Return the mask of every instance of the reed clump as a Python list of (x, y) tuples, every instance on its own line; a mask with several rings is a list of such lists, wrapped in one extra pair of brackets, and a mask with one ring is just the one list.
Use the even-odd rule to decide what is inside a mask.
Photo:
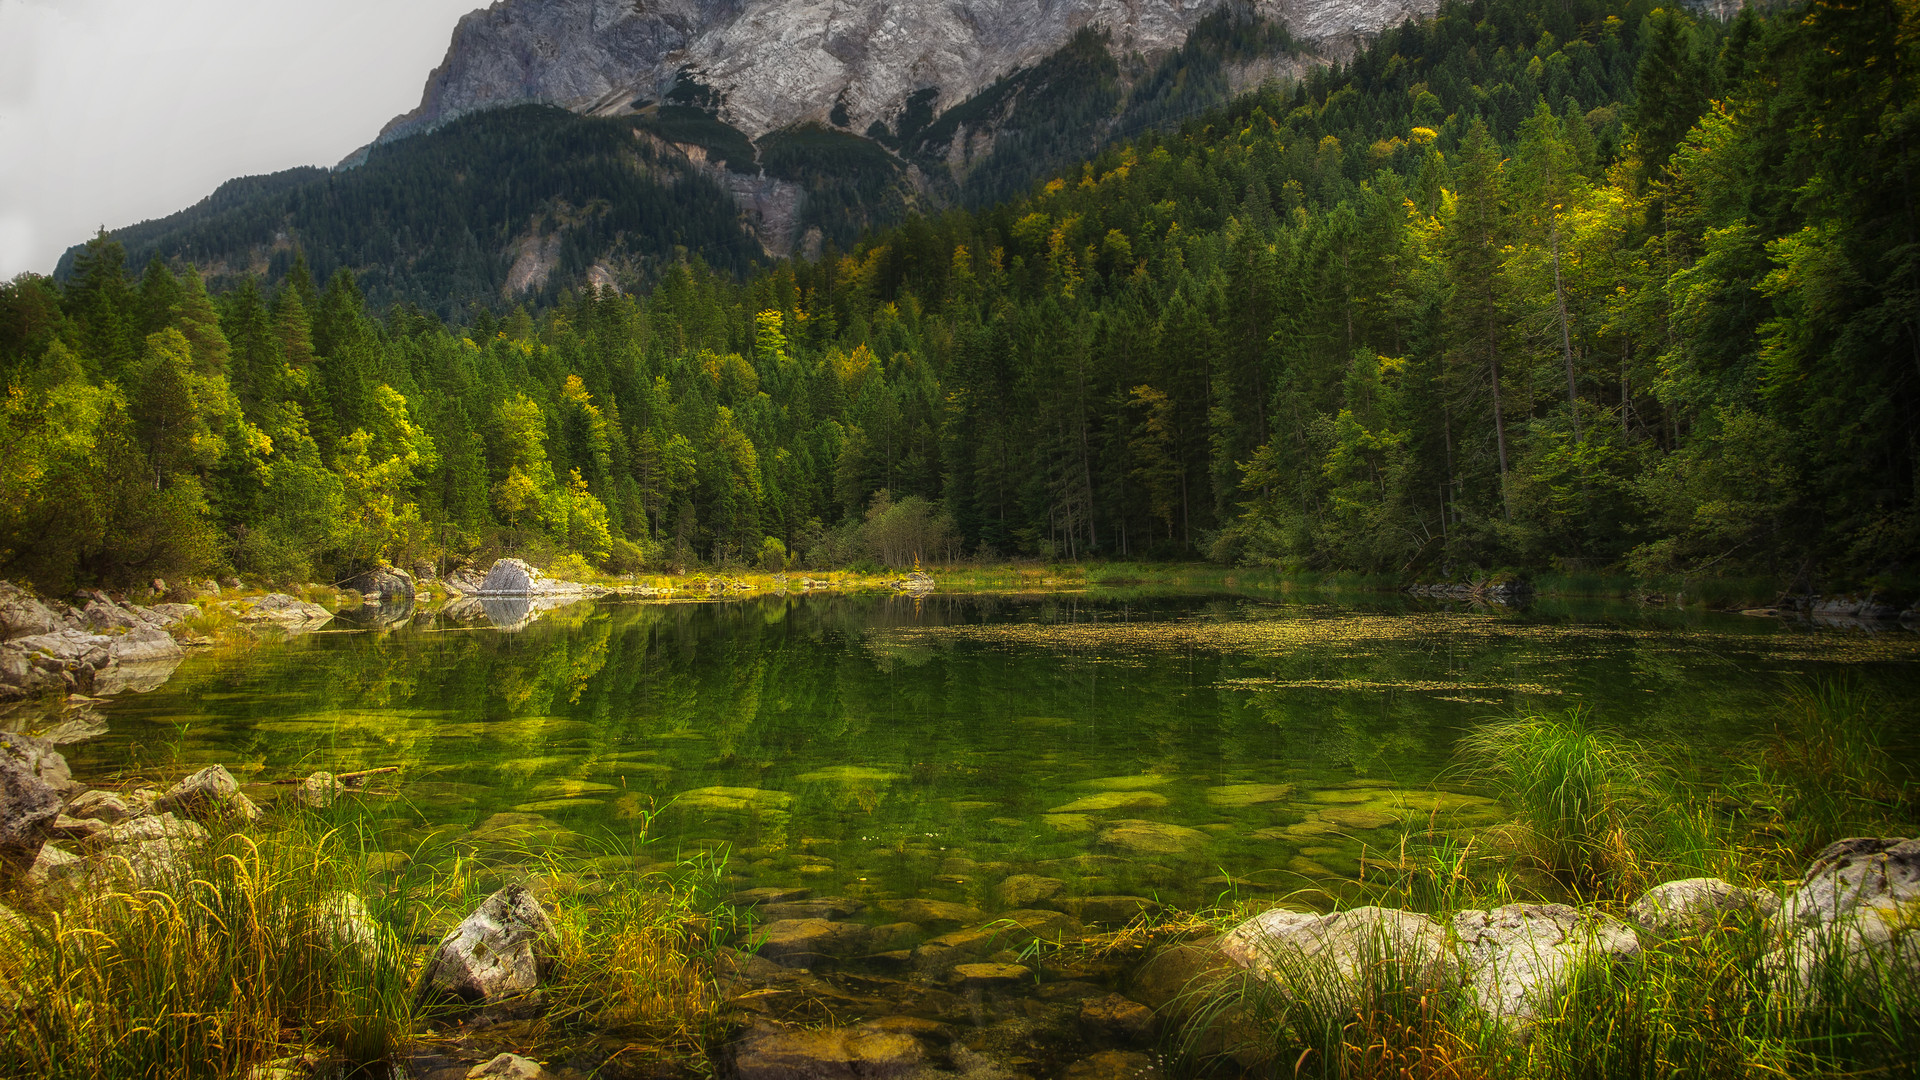
[(1596, 729), (1583, 713), (1573, 710), (1559, 716), (1528, 716), (1489, 725), (1463, 739), (1461, 749), (1474, 773), (1497, 788), (1513, 812), (1521, 845), (1545, 867), (1579, 886), (1592, 887), (1621, 882), (1632, 866), (1636, 827), (1667, 778), (1652, 756), (1639, 745)]

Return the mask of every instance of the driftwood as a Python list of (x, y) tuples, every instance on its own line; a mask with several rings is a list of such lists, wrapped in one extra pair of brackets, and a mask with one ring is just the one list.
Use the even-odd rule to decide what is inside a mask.
[[(368, 777), (400, 771), (398, 766), (390, 766), (352, 772), (333, 774), (335, 780), (347, 786), (357, 786)], [(282, 785), (298, 784), (304, 782), (306, 777), (273, 780), (271, 784)]]

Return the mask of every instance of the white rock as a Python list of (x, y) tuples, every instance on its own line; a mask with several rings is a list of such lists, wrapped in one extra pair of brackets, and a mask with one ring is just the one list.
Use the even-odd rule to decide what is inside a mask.
[(492, 1006), (536, 992), (544, 969), (551, 963), (552, 922), (532, 894), (517, 884), (486, 898), (472, 914), (444, 938), (428, 963), (421, 982), (423, 992), (456, 998), (470, 1005)]
[(226, 815), (250, 821), (261, 816), (258, 807), (239, 790), (238, 784), (224, 766), (216, 764), (205, 768), (181, 780), (154, 804), (161, 811), (171, 810), (199, 817)]
[(1851, 838), (1835, 842), (1815, 857), (1797, 890), (1786, 899), (1774, 921), (1779, 928), (1826, 926), (1865, 905), (1878, 905), (1885, 901), (1905, 902), (1920, 899), (1920, 839)]
[(1487, 911), (1462, 911), (1453, 918), (1457, 951), (1466, 975), (1468, 989), (1482, 1011), (1497, 1021), (1524, 1024), (1532, 1021), (1568, 983), (1578, 966), (1592, 961), (1637, 956), (1641, 948), (1633, 929), (1609, 917), (1556, 904), (1513, 904)]
[(1714, 929), (1729, 915), (1771, 916), (1780, 906), (1779, 898), (1765, 891), (1738, 887), (1718, 878), (1693, 878), (1667, 882), (1650, 889), (1629, 908), (1629, 919), (1642, 929), (1664, 936), (1705, 933)]
[(1421, 914), (1378, 907), (1360, 907), (1323, 916), (1275, 908), (1239, 924), (1221, 939), (1218, 949), (1238, 965), (1294, 994), (1323, 994), (1343, 1000), (1353, 992), (1363, 974), (1377, 974), (1384, 962), (1398, 964), (1397, 979), (1407, 986), (1440, 986), (1452, 980), (1454, 965), (1444, 925)]
[(317, 771), (301, 781), (296, 794), (302, 804), (317, 809), (325, 808), (332, 805), (338, 795), (345, 789), (345, 785), (329, 772)]

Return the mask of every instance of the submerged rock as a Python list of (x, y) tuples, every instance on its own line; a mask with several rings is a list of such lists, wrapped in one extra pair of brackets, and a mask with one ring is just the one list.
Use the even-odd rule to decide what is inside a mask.
[(953, 984), (979, 988), (1005, 988), (1029, 979), (1033, 974), (1032, 969), (1022, 965), (986, 962), (982, 963), (966, 963), (955, 965), (949, 973), (948, 980)]
[(1130, 1051), (1108, 1050), (1096, 1053), (1069, 1066), (1062, 1075), (1063, 1080), (1147, 1080), (1164, 1075), (1152, 1057), (1144, 1053)]
[(980, 910), (966, 905), (922, 898), (908, 898), (878, 902), (876, 907), (900, 919), (918, 924), (931, 930), (953, 929), (986, 921), (988, 916)]
[(995, 897), (1002, 906), (1010, 908), (1027, 908), (1050, 901), (1059, 896), (1066, 890), (1066, 883), (1060, 879), (1034, 875), (1023, 874), (1007, 877), (995, 888)]
[(919, 1039), (905, 1032), (887, 1030), (868, 1024), (857, 1027), (815, 1030), (779, 1029), (747, 1040), (735, 1048), (733, 1066), (739, 1080), (879, 1080), (907, 1075), (918, 1069), (926, 1059), (926, 1051)]
[(1286, 800), (1292, 796), (1295, 790), (1295, 784), (1254, 783), (1238, 783), (1209, 788), (1206, 794), (1206, 801), (1212, 805), (1228, 808), (1239, 808)]
[(1086, 1001), (1078, 1014), (1078, 1026), (1083, 1036), (1095, 1043), (1142, 1044), (1152, 1037), (1155, 1017), (1151, 1009), (1117, 993), (1111, 993), (1103, 997)]
[(528, 890), (516, 884), (492, 895), (441, 941), (422, 974), (420, 995), (454, 999), (466, 1004), (516, 1012), (537, 1009), (537, 992), (553, 958), (552, 945), (554, 930), (548, 915)]
[(1135, 791), (1110, 791), (1093, 794), (1053, 808), (1047, 813), (1054, 814), (1075, 814), (1094, 813), (1127, 808), (1155, 808), (1169, 805), (1169, 800), (1164, 796), (1152, 791), (1139, 790)]
[(791, 804), (791, 795), (787, 792), (745, 787), (716, 786), (687, 791), (676, 797), (671, 804), (681, 809), (716, 810), (738, 812), (769, 809), (784, 810)]
[(1065, 901), (1060, 905), (1086, 924), (1114, 927), (1123, 926), (1144, 915), (1155, 915), (1164, 907), (1159, 902), (1144, 897), (1120, 895), (1080, 897)]
[(1101, 830), (1098, 839), (1101, 845), (1126, 851), (1134, 854), (1157, 855), (1178, 855), (1192, 853), (1207, 845), (1209, 837), (1201, 831), (1187, 827), (1150, 821), (1121, 819), (1111, 822)]
[(816, 918), (773, 921), (761, 927), (762, 942), (758, 955), (785, 966), (806, 967), (823, 960), (855, 955), (865, 950), (871, 935), (868, 927), (855, 923), (837, 922)]

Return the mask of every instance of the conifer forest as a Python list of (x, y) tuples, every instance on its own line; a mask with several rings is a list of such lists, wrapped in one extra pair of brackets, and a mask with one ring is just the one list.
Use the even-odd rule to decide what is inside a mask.
[(265, 580), (317, 580), (481, 550), (571, 555), (612, 574), (683, 565), (810, 567), (971, 560), (1212, 560), (1225, 565), (1435, 577), (1496, 570), (1757, 576), (1817, 588), (1911, 581), (1920, 544), (1920, 9), (1908, 0), (1828, 0), (1744, 10), (1727, 22), (1636, 2), (1484, 0), (1384, 33), (1345, 63), (1275, 83), (1168, 128), (1145, 127), (999, 201), (924, 208), (808, 258), (764, 259), (716, 222), (689, 216), (677, 255), (658, 259), (646, 290), (568, 289), (546, 305), (470, 304), (448, 317), (428, 278), (370, 306), (350, 259), (316, 279), (296, 245), (273, 275), (217, 278), (181, 258), (131, 265), (122, 241), (102, 233), (56, 278), (24, 275), (0, 288), (0, 574), (53, 591), (233, 572)]

